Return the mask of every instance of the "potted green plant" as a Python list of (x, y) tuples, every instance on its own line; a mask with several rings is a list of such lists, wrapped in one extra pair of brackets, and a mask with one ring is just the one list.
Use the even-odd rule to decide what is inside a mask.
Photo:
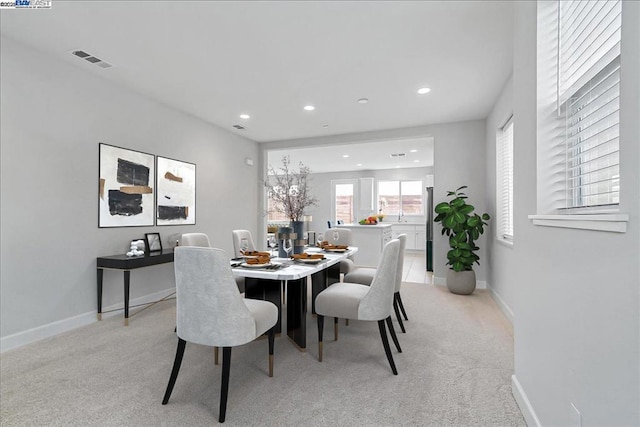
[(466, 202), (467, 195), (460, 191), (468, 187), (463, 185), (456, 190), (447, 192), (447, 196), (452, 198), (448, 201), (439, 203), (435, 208), (436, 216), (434, 221), (442, 224), (442, 234), (448, 236), (450, 248), (447, 254), (447, 265), (451, 266), (447, 274), (447, 286), (452, 293), (467, 295), (472, 293), (475, 289), (476, 281), (473, 263), (479, 264), (479, 257), (476, 252), (480, 249), (475, 243), (483, 233), (490, 216), (486, 213), (480, 215), (474, 213), (475, 207)]

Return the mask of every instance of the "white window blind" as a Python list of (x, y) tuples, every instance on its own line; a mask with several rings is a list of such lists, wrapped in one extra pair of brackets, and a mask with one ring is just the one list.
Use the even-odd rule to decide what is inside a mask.
[(593, 79), (591, 84), (586, 85), (568, 100), (566, 108), (566, 151), (567, 189), (566, 199), (568, 208), (610, 205), (619, 203), (619, 102), (620, 64), (618, 58)]
[(513, 241), (513, 136), (514, 127), (513, 120), (511, 117), (504, 126), (498, 130), (496, 140), (496, 186), (497, 204), (496, 208), (497, 218), (497, 237), (502, 240)]
[(564, 186), (565, 190), (559, 205), (561, 209), (588, 208), (619, 203), (619, 122), (621, 7), (621, 1), (584, 1), (559, 1), (558, 12), (559, 27), (558, 32), (558, 114), (565, 119), (564, 140), (565, 163)]
[(559, 75), (558, 88), (560, 104), (564, 103), (575, 91), (582, 87), (620, 54), (621, 26), (621, 1), (599, 0), (564, 0), (559, 2)]

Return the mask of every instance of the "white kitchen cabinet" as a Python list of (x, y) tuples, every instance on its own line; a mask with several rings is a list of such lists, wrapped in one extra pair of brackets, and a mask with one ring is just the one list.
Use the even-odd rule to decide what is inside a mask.
[(422, 251), (426, 250), (426, 225), (422, 224), (393, 224), (392, 233), (393, 238), (397, 238), (401, 234), (406, 234), (407, 238), (405, 250), (418, 250)]
[(377, 267), (385, 244), (392, 240), (392, 225), (380, 223), (376, 225), (344, 224), (338, 225), (335, 228), (347, 228), (351, 230), (352, 234), (352, 245), (358, 247), (358, 251), (353, 257), (354, 263), (358, 266), (364, 266)]

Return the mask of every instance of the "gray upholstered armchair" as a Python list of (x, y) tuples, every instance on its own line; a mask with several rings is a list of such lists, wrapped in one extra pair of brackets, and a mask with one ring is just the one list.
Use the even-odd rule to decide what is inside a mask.
[(270, 302), (250, 299), (243, 299), (237, 291), (227, 254), (221, 249), (182, 246), (175, 249), (175, 262), (177, 325), (178, 344), (171, 376), (162, 403), (167, 405), (179, 372), (187, 341), (192, 343), (223, 348), (223, 365), (219, 419), (220, 423), (225, 421), (229, 381), (231, 348), (251, 342), (268, 331), (269, 355), (269, 376), (273, 376), (274, 327), (278, 319), (278, 308)]
[(390, 315), (392, 307), (400, 242), (395, 239), (385, 245), (380, 262), (370, 286), (360, 284), (344, 282), (336, 283), (319, 293), (315, 300), (319, 342), (319, 360), (322, 361), (323, 351), (323, 328), (325, 316), (358, 320), (377, 321), (385, 352), (393, 373), (397, 376), (397, 371), (389, 345), (385, 325), (385, 320), (389, 327), (389, 331), (391, 335), (398, 352), (402, 352), (394, 331)]

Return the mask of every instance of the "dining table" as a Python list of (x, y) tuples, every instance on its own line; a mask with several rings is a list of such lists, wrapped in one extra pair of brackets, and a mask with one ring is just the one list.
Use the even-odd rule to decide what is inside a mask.
[(323, 254), (323, 258), (316, 261), (274, 257), (269, 263), (261, 265), (249, 264), (238, 258), (230, 260), (233, 274), (245, 278), (245, 298), (261, 299), (274, 303), (278, 308), (278, 321), (276, 325), (276, 333), (282, 333), (282, 285), (286, 280), (286, 333), (291, 342), (301, 351), (306, 351), (306, 321), (308, 310), (308, 282), (310, 277), (311, 285), (311, 311), (315, 314), (315, 297), (323, 290), (332, 284), (340, 281), (340, 261), (350, 257), (358, 251), (357, 247), (350, 246), (344, 250), (330, 250), (326, 251), (319, 248), (311, 247), (305, 248), (306, 253), (315, 254), (319, 253)]

